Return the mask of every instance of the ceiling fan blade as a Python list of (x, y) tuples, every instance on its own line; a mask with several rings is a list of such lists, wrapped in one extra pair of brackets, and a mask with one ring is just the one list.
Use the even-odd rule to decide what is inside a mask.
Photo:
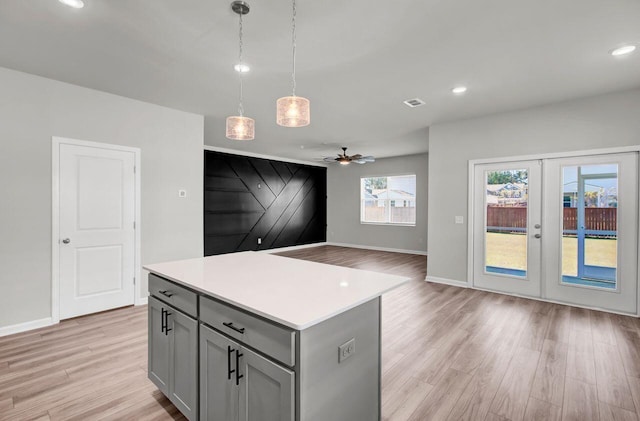
[(364, 156), (360, 154), (355, 154), (351, 156), (347, 155), (346, 152), (347, 148), (342, 146), (343, 153), (338, 153), (336, 157), (326, 157), (321, 160), (331, 163), (336, 162), (343, 164), (347, 164), (353, 162), (359, 164), (363, 164), (371, 162), (375, 162), (375, 158), (372, 156)]

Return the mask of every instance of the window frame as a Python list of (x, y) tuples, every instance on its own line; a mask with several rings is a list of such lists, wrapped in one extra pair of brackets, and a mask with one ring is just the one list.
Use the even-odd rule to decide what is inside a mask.
[[(417, 225), (418, 215), (417, 211), (418, 185), (418, 178), (416, 172), (412, 173), (407, 173), (384, 175), (377, 175), (361, 176), (359, 188), (360, 190), (359, 198), (360, 204), (360, 225), (366, 225), (395, 226), (402, 227), (414, 227)], [(415, 194), (413, 199), (415, 212), (415, 220), (412, 222), (394, 222), (364, 221), (364, 199), (363, 195), (364, 191), (363, 184), (365, 179), (378, 178), (395, 178), (397, 177), (414, 177), (415, 181)], [(400, 202), (401, 203), (410, 202), (412, 201), (401, 199), (393, 199), (396, 203)], [(392, 200), (387, 198), (388, 199), (376, 199), (377, 201), (382, 200), (386, 201), (389, 205), (389, 209), (391, 209), (390, 205)]]

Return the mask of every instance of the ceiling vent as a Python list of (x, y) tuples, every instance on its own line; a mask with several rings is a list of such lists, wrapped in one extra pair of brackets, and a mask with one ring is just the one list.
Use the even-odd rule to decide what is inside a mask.
[(423, 100), (422, 100), (418, 98), (413, 98), (415, 99), (411, 99), (403, 101), (406, 105), (412, 108), (418, 107), (426, 104), (425, 103)]

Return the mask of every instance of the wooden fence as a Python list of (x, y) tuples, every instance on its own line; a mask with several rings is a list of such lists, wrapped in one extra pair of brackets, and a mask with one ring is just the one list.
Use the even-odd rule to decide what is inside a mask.
[[(606, 231), (617, 231), (617, 208), (585, 208), (585, 227), (587, 230)], [(564, 230), (577, 230), (577, 208), (564, 208)]]
[[(487, 209), (487, 226), (499, 228), (515, 228), (519, 231), (527, 227), (527, 207), (499, 207), (489, 206)], [(585, 229), (596, 231), (617, 231), (617, 208), (585, 208)], [(563, 230), (577, 230), (577, 208), (563, 208)]]

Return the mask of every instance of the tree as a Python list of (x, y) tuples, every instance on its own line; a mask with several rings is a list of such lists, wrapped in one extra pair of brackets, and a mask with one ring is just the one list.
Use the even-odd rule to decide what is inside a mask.
[(374, 189), (386, 189), (387, 187), (387, 178), (385, 177), (376, 177), (372, 178), (366, 178), (365, 181), (365, 189), (370, 191)]
[(497, 184), (520, 183), (527, 184), (528, 182), (528, 174), (526, 170), (511, 170), (507, 171), (497, 171), (489, 172), (487, 176), (487, 185)]
[(588, 207), (598, 207), (599, 205), (599, 198), (600, 196), (598, 192), (593, 191), (589, 191), (584, 193), (585, 202), (585, 206)]

